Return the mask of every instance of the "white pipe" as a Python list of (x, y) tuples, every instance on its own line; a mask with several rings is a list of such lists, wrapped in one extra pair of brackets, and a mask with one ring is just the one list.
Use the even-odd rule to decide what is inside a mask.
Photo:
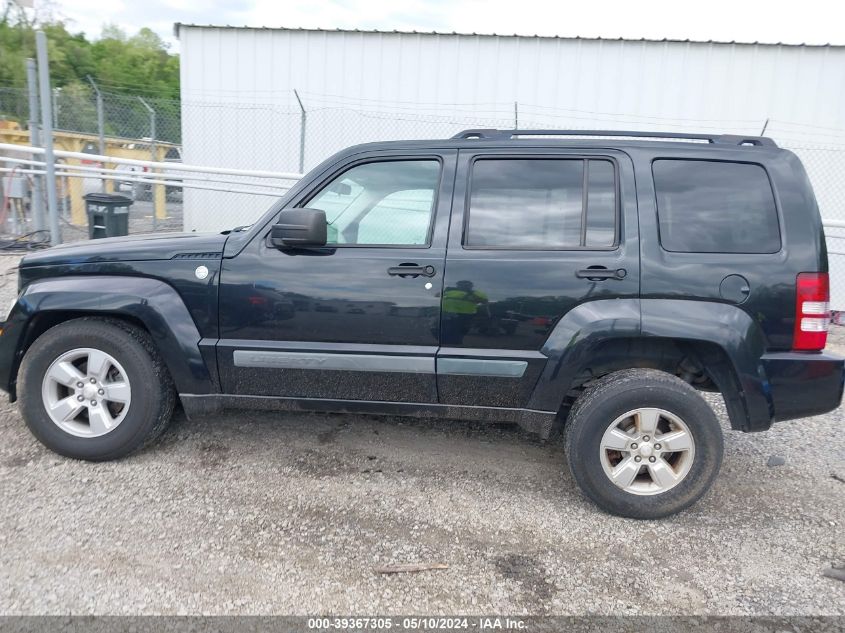
[(43, 161), (39, 161), (27, 159), (16, 159), (8, 157), (0, 157), (0, 162), (18, 164), (28, 164), (44, 166), (47, 164)]
[(282, 187), (289, 188), (289, 186), (282, 185), (275, 183), (251, 182), (246, 182), (221, 178), (212, 178), (200, 176), (184, 175), (176, 172), (176, 170), (171, 170), (171, 173), (151, 172), (135, 172), (122, 170), (65, 164), (60, 164), (58, 167), (66, 171), (74, 171), (90, 172), (98, 175), (102, 174), (131, 175), (141, 178), (155, 178), (161, 180), (167, 180), (171, 179), (178, 182), (192, 181), (200, 181), (229, 184), (242, 185), (249, 185), (257, 187), (276, 188)]
[[(268, 196), (277, 198), (285, 195), (288, 189), (281, 189), (278, 191), (258, 191), (249, 189), (237, 188), (214, 187), (195, 184), (182, 183), (181, 188), (186, 188), (233, 193)], [(114, 180), (118, 180), (124, 182), (136, 182), (172, 186), (172, 182), (126, 176), (119, 177), (115, 176), (103, 175), (103, 179)], [(10, 172), (14, 171), (19, 174), (42, 175), (46, 173), (44, 170), (25, 170), (9, 168), (0, 168), (0, 173)], [(83, 174), (59, 171), (54, 174), (58, 177), (72, 177), (81, 178), (90, 177)]]
[[(249, 189), (230, 187), (216, 187), (183, 182), (180, 188), (187, 188), (221, 192), (268, 196), (278, 198), (286, 194), (287, 190), (274, 191), (260, 191)], [(104, 175), (103, 178), (109, 180), (118, 180), (122, 182), (134, 182), (172, 186), (172, 182), (160, 180)], [(64, 172), (58, 172), (57, 175), (68, 177), (77, 177), (84, 178), (84, 175)]]
[[(93, 177), (100, 177), (104, 174), (112, 173), (127, 176), (126, 181), (131, 180), (127, 177), (132, 174), (142, 178), (150, 178), (154, 176), (158, 179), (172, 179), (184, 183), (185, 180), (239, 185), (248, 185), (256, 187), (278, 188), (289, 189), (289, 186), (280, 185), (275, 183), (247, 182), (222, 178), (213, 178), (197, 176), (185, 176), (179, 173), (177, 169), (171, 170), (171, 173), (151, 172), (128, 172), (124, 170), (111, 169), (99, 167), (78, 165), (66, 163), (59, 163), (57, 167), (66, 171), (76, 171), (91, 172)], [(0, 162), (31, 165), (43, 167), (47, 164), (43, 161), (39, 161), (1, 157)], [(26, 171), (20, 173), (41, 174), (46, 172)], [(135, 182), (154, 182), (151, 180), (135, 180)]]
[[(70, 158), (100, 162), (141, 166), (145, 166), (155, 169), (163, 169), (174, 170), (174, 166), (178, 165), (179, 171), (209, 173), (226, 175), (247, 176), (262, 178), (273, 178), (287, 180), (299, 180), (303, 174), (288, 172), (277, 172), (258, 170), (247, 170), (204, 166), (188, 165), (183, 163), (167, 162), (157, 162), (70, 151), (60, 150), (55, 150), (54, 154), (59, 157)], [(0, 151), (10, 151), (34, 154), (43, 154), (45, 149), (21, 145), (0, 143)]]
[(22, 174), (43, 175), (47, 172), (43, 169), (39, 170), (31, 169), (26, 169), (12, 168), (6, 167), (8, 168), (0, 168), (0, 173), (8, 173), (13, 172)]
[[(188, 184), (183, 182), (181, 188), (187, 188), (230, 193), (237, 193), (269, 196), (278, 198), (286, 194), (286, 190), (281, 190), (276, 192), (268, 191), (261, 191), (232, 187), (216, 187), (197, 184)], [(122, 182), (134, 182), (172, 186), (172, 182), (152, 179), (145, 179), (129, 177), (120, 177), (104, 175), (104, 178), (110, 180), (118, 180)], [(64, 172), (57, 172), (58, 176), (83, 178), (87, 176), (79, 174)]]
[[(183, 182), (187, 180), (240, 185), (249, 185), (257, 187), (278, 188), (290, 188), (288, 186), (275, 183), (247, 182), (222, 178), (213, 178), (179, 174), (177, 170), (171, 170), (171, 173), (151, 172), (135, 172), (91, 166), (84, 166), (65, 163), (61, 163), (56, 166), (65, 171), (79, 171), (92, 173), (92, 177), (100, 177), (104, 174), (114, 174), (127, 176), (132, 175), (142, 178), (172, 179), (178, 182)], [(11, 158), (6, 161), (28, 163), (44, 166), (44, 162), (30, 161), (16, 161)]]

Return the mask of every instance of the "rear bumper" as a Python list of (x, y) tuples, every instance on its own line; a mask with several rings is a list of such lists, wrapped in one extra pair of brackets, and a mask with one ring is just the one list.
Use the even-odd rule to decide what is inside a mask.
[(767, 381), (763, 390), (767, 390), (773, 412), (773, 422), (817, 415), (836, 409), (841, 403), (843, 392), (843, 381), (845, 377), (845, 358), (829, 353), (815, 353), (785, 352), (764, 355), (761, 360)]

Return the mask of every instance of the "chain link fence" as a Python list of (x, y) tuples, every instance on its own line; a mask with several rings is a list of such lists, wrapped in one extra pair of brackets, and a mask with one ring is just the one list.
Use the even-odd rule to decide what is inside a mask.
[[(92, 85), (75, 84), (51, 91), (55, 149), (99, 155), (102, 134), (104, 153), (109, 156), (150, 161), (181, 162), (181, 106), (179, 101), (117, 94), (98, 90)], [(133, 199), (129, 222), (129, 233), (183, 230), (181, 187), (166, 187), (165, 198), (156, 205), (153, 186), (130, 181), (138, 171), (148, 171), (142, 167), (108, 165), (127, 174), (127, 179), (103, 180), (93, 174), (84, 178), (61, 176), (56, 180), (63, 241), (75, 241), (88, 238), (88, 225), (83, 196), (88, 193), (104, 191), (126, 195)], [(1, 167), (5, 169), (0, 180), (4, 190), (4, 205), (0, 213), (0, 227), (5, 235), (26, 234), (34, 227), (31, 213), (34, 178), (27, 166), (6, 161)], [(0, 142), (28, 144), (29, 100), (27, 90), (20, 88), (0, 88)], [(100, 165), (82, 160), (57, 159), (57, 170), (71, 164)]]
[[(178, 100), (133, 96), (101, 91), (104, 114), (104, 132), (106, 136), (128, 139), (150, 138), (152, 133), (151, 120), (155, 117), (156, 140), (177, 145), (181, 143), (181, 106)], [(63, 88), (54, 88), (52, 103), (54, 129), (97, 136), (99, 132), (97, 91), (91, 86), (76, 84)], [(28, 96), (26, 88), (0, 88), (0, 118), (18, 122), (23, 126), (29, 119)], [(154, 110), (152, 116), (145, 103)]]
[[(833, 150), (825, 148), (802, 148), (794, 148), (802, 158), (813, 182), (824, 220), (845, 221), (845, 161), (845, 148)], [(835, 227), (827, 225), (825, 230), (829, 259), (829, 266), (831, 281), (831, 307), (838, 312), (845, 312), (845, 228), (839, 226)]]
[[(578, 112), (524, 104), (451, 104), (449, 116), (440, 115), (435, 104), (352, 102), (336, 97), (311, 94), (275, 96), (271, 101), (244, 103), (236, 92), (211, 99), (206, 95), (190, 95), (181, 101), (123, 95), (100, 91), (84, 84), (54, 90), (53, 107), (57, 147), (98, 154), (100, 130), (98, 104), (101, 108), (107, 155), (170, 162), (177, 171), (179, 162), (214, 167), (283, 172), (308, 171), (335, 152), (354, 144), (386, 140), (447, 138), (466, 128), (636, 129), (641, 130), (760, 134), (765, 126), (765, 134), (800, 157), (810, 175), (824, 219), (845, 222), (845, 130), (798, 124), (774, 119), (767, 121), (700, 121)], [(185, 174), (184, 187), (167, 187), (163, 208), (156, 209), (151, 186), (117, 180), (112, 188), (135, 199), (130, 217), (130, 232), (173, 230), (221, 230), (255, 221), (291, 183), (244, 176), (208, 177)], [(827, 227), (835, 308), (845, 309), (845, 228)], [(0, 119), (5, 119), (6, 134), (16, 125), (25, 130), (29, 115), (26, 89), (0, 88)], [(67, 240), (88, 237), (84, 219), (71, 211), (70, 184), (61, 184), (60, 200)], [(102, 190), (103, 182), (95, 177), (83, 179), (82, 192)], [(16, 224), (21, 233), (27, 222)]]

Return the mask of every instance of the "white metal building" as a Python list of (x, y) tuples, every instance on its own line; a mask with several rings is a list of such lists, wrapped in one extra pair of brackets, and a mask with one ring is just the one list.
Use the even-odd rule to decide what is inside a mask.
[[(299, 171), (301, 148), (306, 170), (344, 146), (374, 140), (445, 137), (467, 127), (531, 127), (625, 129), (765, 134), (800, 154), (810, 172), (825, 219), (845, 221), (845, 46), (813, 46), (749, 43), (589, 39), (495, 35), (220, 27), (176, 24), (176, 34), (180, 40), (184, 159), (186, 163), (264, 170)], [(214, 230), (250, 222), (271, 204), (272, 198), (193, 190), (185, 193), (185, 229)], [(839, 307), (845, 309), (845, 256), (832, 256), (832, 264), (844, 273), (833, 281)], [(829, 229), (829, 249), (845, 253), (845, 230)]]

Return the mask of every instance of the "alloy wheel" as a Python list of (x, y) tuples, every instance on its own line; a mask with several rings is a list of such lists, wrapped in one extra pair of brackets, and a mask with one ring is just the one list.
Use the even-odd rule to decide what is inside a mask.
[(52, 422), (71, 435), (87, 438), (98, 437), (113, 431), (125, 418), (131, 404), (131, 388), (127, 374), (118, 361), (108, 353), (92, 348), (77, 348), (64, 353), (49, 366), (42, 381), (42, 398), (45, 409)]
[(668, 411), (656, 408), (638, 408), (621, 415), (609, 425), (602, 438), (600, 448), (600, 458), (604, 472), (615, 485), (629, 493), (637, 495), (654, 495), (664, 493), (680, 483), (688, 474), (695, 457), (695, 443), (690, 429), (682, 419)]

